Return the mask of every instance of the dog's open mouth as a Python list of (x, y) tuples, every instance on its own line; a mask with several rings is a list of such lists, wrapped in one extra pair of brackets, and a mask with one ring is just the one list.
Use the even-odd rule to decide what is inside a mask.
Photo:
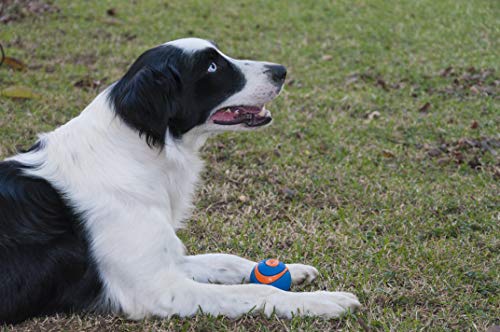
[(271, 113), (263, 106), (232, 106), (230, 107), (226, 107), (217, 111), (211, 116), (211, 120), (216, 124), (221, 125), (232, 125), (243, 124), (249, 127), (257, 127), (265, 125), (272, 121)]

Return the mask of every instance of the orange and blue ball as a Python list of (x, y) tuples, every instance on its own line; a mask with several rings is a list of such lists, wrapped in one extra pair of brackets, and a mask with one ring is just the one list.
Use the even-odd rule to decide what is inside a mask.
[(290, 290), (292, 280), (290, 272), (285, 264), (276, 259), (264, 259), (257, 264), (251, 271), (250, 280), (251, 283), (259, 284), (263, 284), (273, 286), (286, 291)]

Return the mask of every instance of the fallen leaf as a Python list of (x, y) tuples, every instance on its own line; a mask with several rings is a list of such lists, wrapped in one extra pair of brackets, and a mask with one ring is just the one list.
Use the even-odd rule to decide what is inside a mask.
[(304, 137), (304, 134), (302, 132), (298, 131), (297, 131), (294, 133), (296, 138), (301, 139), (305, 138)]
[(90, 77), (86, 77), (74, 83), (74, 86), (80, 88), (86, 88), (95, 89), (101, 86), (103, 80), (96, 80), (90, 78)]
[(469, 166), (473, 169), (480, 169), (482, 166), (482, 164), (477, 156), (474, 156), (468, 163)]
[(333, 59), (333, 56), (326, 54), (324, 55), (323, 55), (321, 59), (324, 61), (329, 61)]
[(379, 118), (381, 114), (377, 111), (372, 111), (374, 112), (369, 113), (367, 117), (370, 121), (374, 119)]
[[(132, 33), (127, 32), (122, 35), (127, 41), (129, 41), (133, 40), (137, 38), (137, 35), (136, 34), (132, 34)], [(290, 82), (288, 82), (288, 85), (290, 85)]]
[(450, 66), (445, 69), (441, 71), (440, 76), (442, 77), (446, 77), (448, 76), (454, 72), (453, 67)]
[(111, 16), (115, 16), (116, 14), (116, 9), (114, 8), (109, 8), (106, 12), (107, 15)]
[(389, 91), (389, 89), (386, 82), (382, 78), (378, 78), (376, 82), (383, 90), (388, 91)]
[(460, 147), (468, 147), (466, 146), (475, 147), (479, 147), (480, 145), (480, 144), (477, 140), (465, 138), (460, 138), (456, 143), (457, 146)]
[(22, 71), (26, 69), (26, 65), (21, 61), (17, 59), (10, 57), (5, 56), (3, 64), (4, 64), (15, 70), (17, 70)]
[(241, 195), (237, 198), (242, 202), (246, 202), (248, 201), (248, 197), (244, 196), (246, 195)]
[(395, 156), (395, 154), (388, 150), (384, 150), (383, 149), (382, 154), (385, 158), (394, 158)]
[(430, 102), (426, 102), (423, 106), (419, 108), (419, 112), (423, 113), (427, 113), (430, 109), (431, 108), (431, 104)]
[(457, 163), (463, 163), (465, 159), (465, 156), (459, 151), (453, 151), (452, 154), (454, 158)]
[(11, 98), (26, 99), (40, 98), (40, 95), (34, 92), (29, 88), (24, 86), (11, 86), (1, 91), (1, 95)]
[(479, 127), (479, 123), (478, 122), (474, 120), (471, 124), (470, 128), (473, 129), (477, 129)]

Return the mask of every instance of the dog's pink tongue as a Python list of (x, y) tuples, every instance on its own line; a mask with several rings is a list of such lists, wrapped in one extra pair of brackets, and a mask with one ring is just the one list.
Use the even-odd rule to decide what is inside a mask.
[(221, 121), (230, 121), (234, 119), (235, 118), (235, 114), (232, 112), (227, 112), (224, 110), (220, 111), (219, 111), (212, 116), (213, 121), (214, 120)]

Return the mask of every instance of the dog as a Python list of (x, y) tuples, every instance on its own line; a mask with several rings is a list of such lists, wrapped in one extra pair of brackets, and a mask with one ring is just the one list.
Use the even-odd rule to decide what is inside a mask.
[[(253, 311), (288, 318), (294, 315), (336, 317), (361, 306), (355, 295), (344, 292), (288, 292), (266, 285), (246, 284), (255, 262), (229, 254), (207, 254), (188, 256), (176, 232), (190, 215), (193, 194), (203, 167), (198, 151), (210, 136), (227, 131), (249, 131), (268, 126), (273, 120), (265, 105), (278, 96), (285, 82), (286, 67), (273, 63), (234, 59), (222, 53), (213, 42), (195, 38), (185, 38), (162, 44), (143, 53), (131, 66), (122, 78), (105, 89), (75, 118), (51, 132), (40, 135), (32, 148), (0, 162), (0, 323), (16, 323), (33, 317), (58, 313), (98, 312), (120, 314), (132, 319), (148, 317), (192, 316), (199, 312), (235, 318)], [(293, 283), (311, 282), (319, 273), (314, 267), (301, 264), (288, 264)]]

